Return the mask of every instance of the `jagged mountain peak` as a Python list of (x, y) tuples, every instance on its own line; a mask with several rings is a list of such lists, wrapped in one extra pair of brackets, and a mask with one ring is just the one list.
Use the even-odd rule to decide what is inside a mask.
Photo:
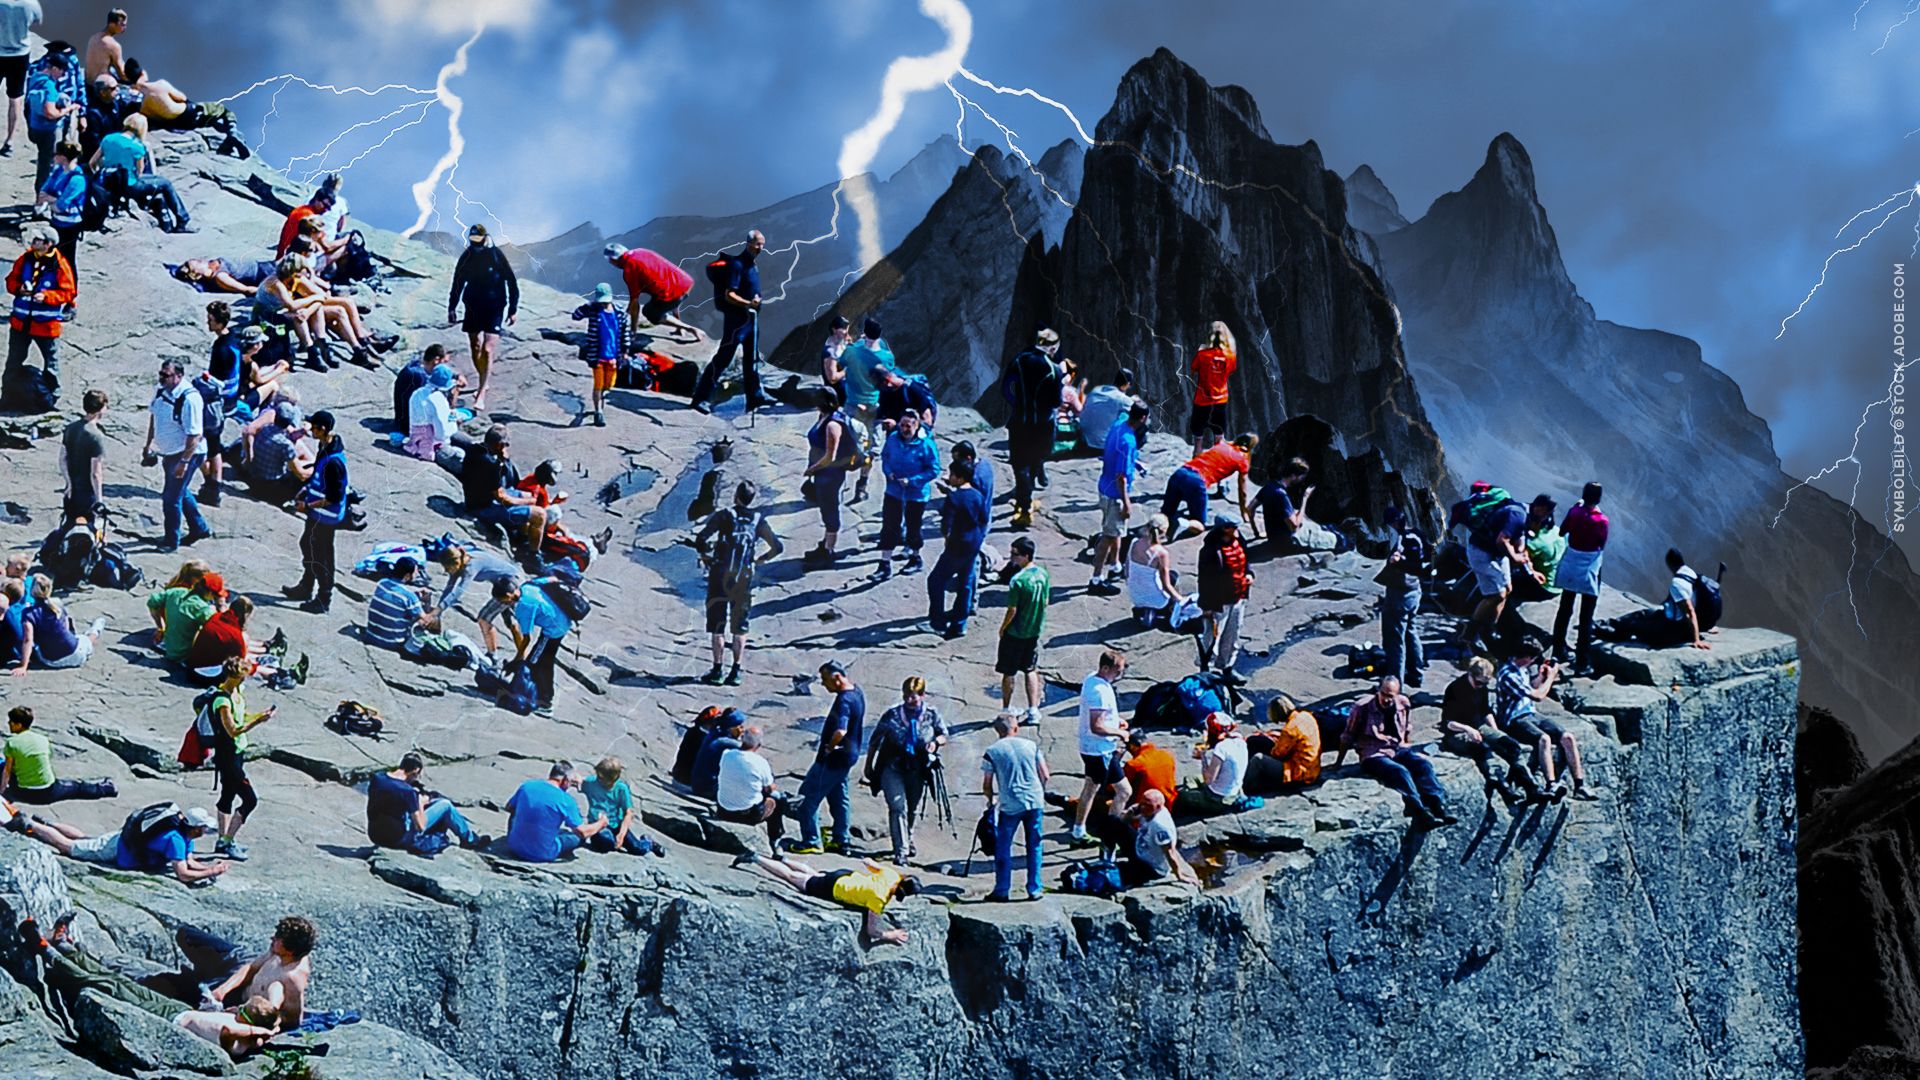
[(1513, 195), (1537, 203), (1534, 171), (1530, 156), (1518, 138), (1508, 132), (1502, 132), (1490, 142), (1484, 163), (1474, 179), (1475, 184), (1485, 180), (1498, 184), (1500, 189)]
[(1349, 222), (1356, 228), (1376, 236), (1395, 231), (1406, 226), (1408, 221), (1401, 212), (1394, 195), (1368, 164), (1362, 164), (1344, 180), (1347, 196)]
[(1213, 127), (1228, 117), (1259, 138), (1272, 141), (1252, 94), (1237, 85), (1212, 86), (1199, 72), (1162, 46), (1151, 55), (1134, 64), (1120, 81), (1113, 106), (1097, 125), (1096, 134), (1101, 141), (1125, 140), (1146, 118), (1154, 118), (1175, 129), (1188, 132)]
[[(1488, 290), (1521, 290), (1531, 297), (1532, 325), (1538, 330), (1567, 312), (1582, 310), (1591, 315), (1567, 273), (1546, 211), (1537, 196), (1534, 168), (1526, 149), (1514, 135), (1504, 132), (1492, 139), (1483, 163), (1466, 186), (1436, 198), (1424, 216), (1382, 243), (1406, 237), (1428, 252), (1448, 251), (1448, 284), (1468, 311), (1474, 298), (1492, 294)], [(1406, 267), (1394, 277), (1420, 272), (1417, 267)]]

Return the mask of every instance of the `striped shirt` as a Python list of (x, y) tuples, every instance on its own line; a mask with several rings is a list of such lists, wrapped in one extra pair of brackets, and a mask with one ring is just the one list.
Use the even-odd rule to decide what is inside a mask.
[(372, 644), (387, 648), (398, 649), (404, 645), (412, 628), (424, 611), (422, 602), (414, 591), (395, 579), (387, 577), (378, 583), (369, 601), (366, 629), (366, 636)]

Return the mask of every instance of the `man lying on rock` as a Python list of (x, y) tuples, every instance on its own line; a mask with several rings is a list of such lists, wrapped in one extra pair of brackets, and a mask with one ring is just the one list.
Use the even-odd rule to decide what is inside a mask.
[(753, 865), (805, 895), (865, 911), (861, 939), (867, 945), (891, 944), (905, 945), (909, 933), (902, 927), (887, 927), (883, 918), (884, 909), (892, 899), (914, 896), (922, 890), (919, 878), (863, 858), (859, 870), (843, 869), (821, 872), (806, 864), (789, 859), (768, 858), (749, 851), (736, 856), (734, 865), (738, 867)]
[(217, 830), (219, 822), (208, 809), (196, 807), (148, 820), (147, 810), (135, 812), (143, 819), (136, 832), (141, 841), (130, 848), (123, 843), (125, 828), (91, 837), (76, 827), (19, 813), (10, 804), (0, 803), (0, 827), (31, 837), (76, 860), (150, 873), (169, 872), (184, 884), (193, 885), (209, 882), (228, 871), (231, 864), (223, 859), (204, 860), (196, 858), (191, 848), (196, 840)]

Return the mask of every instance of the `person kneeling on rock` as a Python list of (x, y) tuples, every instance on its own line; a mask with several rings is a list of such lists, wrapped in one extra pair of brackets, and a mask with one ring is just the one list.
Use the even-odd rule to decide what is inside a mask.
[(860, 869), (820, 872), (804, 863), (763, 857), (751, 852), (744, 852), (735, 859), (735, 866), (757, 865), (771, 876), (805, 895), (865, 911), (862, 929), (862, 942), (869, 945), (889, 944), (904, 945), (908, 939), (906, 928), (885, 926), (882, 915), (891, 899), (914, 896), (923, 890), (920, 879), (865, 858)]

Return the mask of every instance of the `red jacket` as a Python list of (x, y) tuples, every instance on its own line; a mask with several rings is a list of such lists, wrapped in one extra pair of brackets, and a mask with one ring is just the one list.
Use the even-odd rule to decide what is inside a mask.
[[(56, 250), (50, 253), (46, 261), (37, 260), (30, 247), (15, 262), (7, 278), (7, 287), (14, 296), (10, 321), (11, 330), (27, 332), (32, 338), (59, 338), (68, 306), (76, 296), (75, 275), (64, 256)], [(32, 298), (35, 291), (42, 293), (38, 302)]]
[(659, 303), (670, 303), (683, 298), (692, 290), (694, 283), (692, 276), (673, 263), (647, 248), (630, 249), (620, 260), (620, 266), (630, 297), (646, 294)]
[(1213, 534), (1204, 541), (1198, 564), (1199, 603), (1203, 610), (1220, 611), (1231, 604), (1247, 599), (1250, 589), (1245, 546), (1236, 533), (1230, 543), (1216, 543)]

